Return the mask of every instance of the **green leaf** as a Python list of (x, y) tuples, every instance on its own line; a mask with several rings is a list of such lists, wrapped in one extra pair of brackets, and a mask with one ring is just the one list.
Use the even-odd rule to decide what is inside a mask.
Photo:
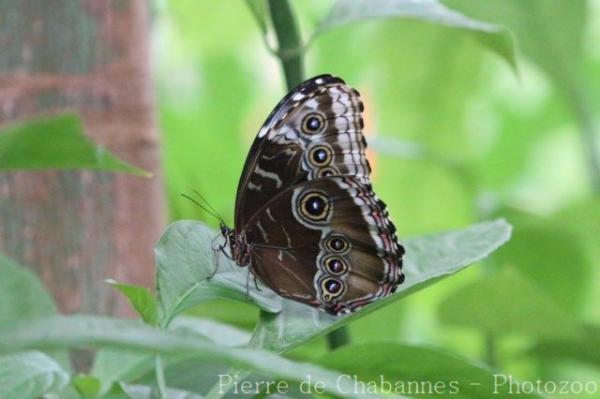
[(175, 319), (170, 325), (170, 329), (178, 332), (182, 334), (187, 333), (202, 337), (213, 342), (218, 345), (233, 347), (242, 347), (247, 345), (251, 336), (248, 332), (217, 321), (195, 317), (187, 317), (183, 316)]
[(448, 325), (476, 328), (486, 332), (497, 334), (526, 334), (537, 337), (574, 337), (580, 333), (577, 320), (569, 313), (561, 309), (552, 298), (523, 276), (513, 269), (503, 269), (498, 272), (487, 276), (477, 281), (461, 287), (441, 301), (438, 311), (440, 321)]
[[(99, 379), (102, 383), (101, 393), (107, 392), (114, 383), (136, 381), (141, 377), (153, 371), (154, 363), (154, 355), (131, 350), (120, 349), (118, 350), (106, 348), (98, 351), (92, 367), (91, 374)], [(251, 337), (248, 332), (215, 321), (201, 318), (180, 316), (171, 323), (169, 329), (183, 335), (189, 335), (204, 339), (219, 345), (233, 347), (240, 347), (246, 345)], [(187, 375), (192, 380), (196, 381), (199, 377), (198, 364), (208, 367), (214, 375), (215, 364), (211, 363), (207, 365), (192, 359), (189, 355), (172, 357), (164, 359), (167, 370), (166, 374), (169, 382), (174, 378), (179, 378), (183, 375)], [(194, 365), (193, 372), (189, 372), (190, 368), (187, 368), (191, 361)]]
[(99, 391), (102, 395), (107, 392), (113, 387), (114, 383), (132, 381), (142, 376), (154, 368), (154, 356), (153, 354), (121, 348), (120, 349), (102, 348), (96, 353), (90, 374), (95, 377), (102, 383)]
[(0, 398), (5, 399), (32, 399), (37, 398), (47, 393), (59, 390), (66, 386), (69, 380), (69, 375), (52, 359), (43, 353), (34, 351), (23, 352), (0, 356)]
[(405, 266), (406, 281), (398, 289), (395, 294), (371, 304), (365, 308), (350, 315), (336, 317), (301, 304), (286, 300), (282, 312), (275, 314), (261, 313), (261, 319), (253, 335), (252, 345), (279, 352), (284, 351), (309, 339), (337, 328), (357, 318), (362, 317), (381, 307), (426, 287), (442, 278), (446, 277), (487, 256), (503, 244), (510, 238), (511, 226), (501, 219), (496, 221), (477, 224), (465, 229), (405, 240), (406, 257)]
[(249, 299), (266, 311), (275, 312), (281, 310), (281, 299), (267, 287), (256, 288), (247, 268), (242, 269), (215, 248), (224, 243), (220, 234), (198, 222), (192, 221), (179, 221), (170, 225), (159, 241), (155, 249), (157, 264), (157, 288), (159, 301), (163, 314), (160, 325), (167, 325), (176, 315), (189, 308), (210, 299), (221, 298), (243, 301)]
[(552, 361), (559, 362), (564, 362), (565, 360), (576, 361), (596, 367), (600, 369), (600, 327), (594, 326), (584, 326), (584, 333), (577, 338), (573, 339), (543, 339), (538, 342), (528, 351), (527, 355), (535, 357), (544, 362)]
[[(467, 399), (475, 398), (508, 397), (510, 385), (502, 381), (503, 376), (499, 377), (489, 369), (450, 353), (431, 348), (405, 345), (390, 342), (346, 346), (327, 354), (317, 362), (323, 366), (344, 372), (350, 381), (355, 374), (362, 381), (367, 382), (366, 389), (370, 386), (378, 386), (382, 393), (392, 393), (414, 397), (424, 397), (433, 398), (454, 396)], [(523, 395), (523, 397), (539, 398), (538, 394)]]
[[(165, 377), (170, 387), (173, 387), (199, 393), (207, 392), (220, 381), (218, 375), (226, 373), (229, 368), (225, 362), (219, 363), (212, 362), (208, 363), (190, 356), (177, 357), (165, 359)], [(247, 332), (212, 320), (193, 317), (178, 317), (170, 324), (170, 329), (180, 333), (193, 334), (211, 341), (218, 345), (230, 347), (241, 347), (247, 345), (251, 335)], [(143, 379), (135, 381), (143, 384), (154, 385), (156, 380), (154, 372), (149, 372)]]
[[(561, 91), (578, 120), (584, 141), (584, 150), (590, 158), (596, 157), (595, 164), (589, 159), (590, 167), (596, 190), (600, 189), (600, 172), (598, 162), (598, 151), (595, 145), (598, 127), (594, 114), (596, 108), (593, 104), (583, 72), (583, 55), (584, 31), (588, 17), (588, 1), (567, 2), (560, 0), (491, 0), (484, 2), (476, 2), (469, 0), (446, 0), (452, 6), (478, 18), (505, 26), (514, 33), (521, 52), (544, 71)], [(556, 21), (560, 21), (560, 29), (556, 29)]]
[(56, 308), (52, 298), (40, 282), (36, 275), (26, 268), (19, 265), (9, 258), (1, 254), (0, 255), (0, 326), (11, 324), (19, 320), (50, 315), (56, 313)]
[(65, 114), (60, 116), (48, 117), (19, 123), (4, 129), (0, 132), (0, 171), (31, 169), (31, 170), (50, 169), (91, 169), (118, 172), (123, 172), (146, 177), (151, 177), (150, 173), (119, 160), (101, 146), (97, 146), (85, 136), (83, 126), (78, 116), (74, 114)]
[(72, 382), (73, 386), (80, 395), (85, 398), (95, 397), (99, 394), (101, 386), (101, 381), (97, 378), (93, 376), (89, 375), (80, 374), (75, 377)]
[(514, 266), (555, 301), (560, 306), (564, 309), (568, 309), (576, 313), (584, 302), (590, 283), (591, 270), (593, 266), (586, 255), (584, 247), (576, 235), (571, 233), (565, 226), (556, 225), (538, 217), (531, 217), (529, 221), (516, 217), (509, 219), (515, 223), (514, 239), (497, 253), (494, 259), (501, 265)]
[[(56, 316), (0, 328), (0, 353), (9, 353), (32, 348), (68, 348), (84, 346), (135, 349), (149, 353), (158, 353), (162, 355), (192, 355), (207, 362), (224, 362), (256, 372), (267, 377), (295, 382), (304, 381), (310, 375), (313, 381), (322, 381), (324, 385), (324, 392), (342, 397), (359, 398), (374, 397), (371, 395), (352, 392), (352, 384), (344, 382), (338, 385), (338, 374), (322, 368), (305, 363), (296, 363), (264, 350), (232, 348), (216, 345), (203, 339), (160, 329), (125, 320), (117, 320), (104, 317), (81, 315), (74, 316)], [(351, 393), (341, 395), (338, 388)]]
[(158, 307), (156, 299), (152, 293), (145, 287), (121, 283), (119, 283), (111, 279), (107, 279), (105, 282), (112, 285), (119, 290), (122, 294), (126, 296), (134, 308), (141, 317), (144, 322), (150, 325), (156, 325), (158, 320), (157, 311)]
[(514, 45), (511, 34), (505, 29), (496, 25), (476, 20), (451, 9), (436, 0), (423, 0), (419, 1), (407, 0), (337, 0), (332, 7), (328, 15), (321, 21), (316, 30), (316, 34), (337, 27), (370, 19), (406, 18), (419, 20), (461, 30), (473, 36), (502, 57), (516, 70), (516, 63)]

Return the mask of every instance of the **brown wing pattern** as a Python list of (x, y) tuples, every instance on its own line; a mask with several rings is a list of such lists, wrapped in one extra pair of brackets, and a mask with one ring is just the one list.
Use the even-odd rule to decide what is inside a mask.
[(265, 204), (249, 222), (245, 236), (250, 246), (252, 272), (282, 296), (315, 306), (334, 314), (352, 311), (376, 299), (391, 294), (404, 278), (401, 268), (404, 250), (397, 242), (394, 226), (388, 218), (385, 204), (374, 195), (367, 178), (346, 176), (332, 176), (319, 178), (290, 187)]
[(236, 231), (241, 232), (249, 219), (263, 204), (279, 192), (304, 181), (330, 175), (346, 175), (367, 177), (371, 171), (365, 155), (366, 144), (362, 133), (363, 123), (362, 116), (363, 106), (357, 91), (346, 85), (343, 80), (329, 75), (321, 75), (307, 81), (288, 94), (275, 108), (260, 130), (250, 150), (238, 187), (235, 222)]

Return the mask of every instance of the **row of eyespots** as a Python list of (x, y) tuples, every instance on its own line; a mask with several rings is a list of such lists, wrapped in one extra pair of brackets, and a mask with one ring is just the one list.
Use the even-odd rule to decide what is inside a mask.
[(346, 288), (344, 282), (339, 278), (349, 272), (349, 264), (341, 255), (348, 253), (351, 247), (347, 239), (339, 234), (335, 234), (326, 238), (324, 245), (327, 250), (332, 253), (323, 257), (321, 267), (332, 275), (325, 278), (321, 281), (321, 289), (323, 293), (323, 298), (326, 302), (330, 302), (344, 294)]

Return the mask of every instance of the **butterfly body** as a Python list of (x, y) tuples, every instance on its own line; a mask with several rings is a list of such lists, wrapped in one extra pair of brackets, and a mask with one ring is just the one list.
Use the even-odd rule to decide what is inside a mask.
[(357, 92), (338, 78), (328, 75), (321, 75), (306, 81), (293, 90), (277, 105), (260, 130), (251, 148), (240, 180), (236, 202), (235, 229), (222, 226), (222, 234), (227, 238), (232, 258), (241, 266), (248, 266), (253, 274), (280, 295), (336, 314), (353, 311), (393, 292), (404, 279), (402, 272), (403, 247), (398, 244), (394, 226), (389, 219), (385, 204), (376, 197), (369, 181), (370, 167), (365, 155), (366, 142), (362, 133), (362, 103)]

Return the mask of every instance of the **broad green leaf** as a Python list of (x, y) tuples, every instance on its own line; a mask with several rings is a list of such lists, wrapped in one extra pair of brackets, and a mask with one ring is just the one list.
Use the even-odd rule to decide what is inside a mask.
[(56, 308), (53, 300), (36, 276), (28, 269), (17, 264), (13, 260), (1, 254), (0, 255), (0, 326), (11, 324), (19, 320), (50, 315), (56, 313)]
[(253, 336), (252, 345), (279, 352), (284, 351), (309, 339), (335, 329), (355, 319), (366, 315), (377, 309), (426, 287), (442, 278), (446, 277), (487, 256), (503, 244), (510, 238), (511, 226), (501, 219), (496, 221), (477, 224), (464, 229), (410, 239), (404, 242), (406, 253), (405, 269), (406, 279), (395, 294), (371, 304), (365, 308), (350, 315), (336, 317), (301, 304), (285, 300), (282, 312), (275, 314), (262, 313), (260, 321)]
[(119, 283), (111, 279), (105, 280), (105, 282), (112, 285), (128, 298), (130, 303), (141, 317), (144, 322), (150, 325), (156, 325), (158, 320), (157, 311), (158, 307), (156, 299), (152, 293), (145, 287), (121, 283)]
[[(27, 268), (20, 265), (5, 255), (0, 254), (0, 326), (13, 324), (18, 321), (25, 320), (47, 316), (55, 314), (57, 309), (54, 300), (34, 273)], [(63, 351), (56, 351), (58, 352), (47, 353), (65, 369), (70, 370), (70, 361), (67, 353)]]
[(514, 266), (547, 294), (559, 305), (576, 313), (580, 309), (589, 287), (592, 266), (583, 246), (578, 237), (563, 226), (553, 224), (539, 217), (533, 217), (530, 221), (514, 218), (515, 230), (513, 234), (514, 239), (495, 254), (495, 259), (499, 264)]
[[(175, 332), (156, 328), (129, 321), (96, 316), (77, 315), (75, 316), (56, 316), (0, 328), (0, 353), (12, 353), (33, 348), (106, 347), (132, 349), (164, 355), (192, 355), (207, 362), (223, 362), (250, 370), (271, 378), (300, 382), (306, 380), (309, 375), (314, 380), (321, 381), (324, 385), (324, 392), (342, 397), (357, 398), (373, 397), (373, 395), (352, 392), (352, 384), (344, 382), (339, 383), (337, 373), (306, 363), (296, 363), (264, 350), (232, 348), (216, 345), (188, 334), (182, 335)], [(347, 394), (340, 394), (340, 389), (351, 392)]]
[[(96, 397), (100, 392), (101, 385), (101, 381), (97, 378), (90, 375), (80, 374), (73, 378), (72, 385), (80, 395), (84, 398)], [(117, 367), (117, 365), (114, 366)]]
[[(101, 393), (107, 392), (116, 382), (126, 382), (136, 381), (141, 377), (150, 373), (154, 379), (154, 355), (131, 350), (105, 348), (98, 351), (93, 364), (91, 374), (99, 379), (102, 383)], [(169, 329), (184, 335), (191, 335), (222, 346), (239, 347), (246, 345), (250, 338), (250, 333), (212, 320), (180, 316), (171, 323)], [(205, 364), (204, 362), (195, 360), (192, 356), (177, 356), (164, 358), (167, 380), (172, 387), (172, 379), (188, 378), (196, 382), (202, 374), (200, 367), (204, 367), (209, 369), (213, 378), (216, 367), (215, 363)], [(224, 365), (221, 369), (226, 370), (228, 366)], [(195, 367), (188, 367), (191, 363)]]
[(233, 327), (229, 325), (212, 320), (195, 317), (187, 317), (183, 316), (175, 319), (170, 325), (170, 329), (182, 333), (187, 333), (202, 337), (219, 345), (233, 347), (242, 347), (247, 345), (251, 336), (249, 332)]
[[(579, 84), (582, 55), (582, 41), (586, 18), (587, 1), (566, 2), (559, 0), (490, 0), (483, 2), (475, 2), (468, 0), (444, 0), (452, 7), (476, 18), (507, 27), (515, 34), (520, 50), (542, 68), (564, 88), (574, 88)], [(556, 20), (561, 22), (561, 29), (556, 29)]]
[(537, 337), (575, 337), (581, 332), (576, 319), (568, 312), (562, 309), (554, 300), (526, 278), (513, 269), (504, 268), (479, 280), (461, 287), (442, 301), (438, 310), (439, 318), (442, 322), (448, 325), (468, 327), (474, 328), (497, 335), (512, 334), (525, 334)]
[(82, 123), (76, 114), (65, 114), (64, 115), (42, 118), (19, 123), (6, 128), (0, 131), (0, 171), (19, 170), (28, 169), (32, 170), (47, 169), (90, 169), (129, 173), (140, 176), (149, 177), (150, 173), (119, 160), (104, 148), (96, 145), (85, 135)]
[(275, 312), (281, 310), (281, 299), (265, 286), (258, 290), (247, 268), (241, 268), (215, 248), (223, 243), (220, 234), (198, 222), (192, 221), (180, 221), (170, 225), (159, 241), (155, 249), (157, 268), (157, 288), (159, 301), (162, 311), (161, 325), (167, 325), (176, 315), (189, 308), (210, 299), (221, 298), (243, 301), (250, 300), (266, 311)]
[(512, 67), (516, 69), (515, 51), (512, 37), (508, 31), (499, 26), (473, 19), (447, 7), (437, 0), (423, 0), (419, 1), (409, 0), (337, 0), (328, 14), (318, 25), (316, 33), (349, 24), (371, 19), (410, 18), (453, 28), (460, 29), (473, 36), (505, 59)]
[(24, 352), (14, 353), (0, 356), (0, 398), (5, 399), (32, 399), (37, 398), (47, 393), (59, 390), (66, 386), (69, 381), (69, 374), (61, 368), (59, 364), (45, 354), (35, 351)]
[(154, 365), (154, 355), (150, 353), (145, 353), (128, 349), (121, 348), (117, 349), (111, 348), (102, 348), (96, 353), (90, 374), (95, 377), (100, 381), (101, 385), (99, 391), (102, 395), (107, 392), (118, 382), (125, 382), (134, 381), (153, 369)]
[(543, 339), (536, 343), (527, 353), (528, 356), (532, 356), (537, 358), (544, 362), (551, 361), (559, 362), (567, 360), (570, 361), (576, 361), (596, 367), (600, 369), (600, 327), (596, 326), (583, 326), (584, 334), (575, 339)]
[[(426, 347), (411, 346), (390, 342), (346, 346), (327, 354), (317, 362), (323, 366), (341, 371), (350, 382), (355, 374), (361, 380), (367, 382), (364, 389), (369, 390), (376, 386), (384, 393), (392, 393), (414, 397), (438, 398), (455, 396), (466, 399), (498, 397), (508, 397), (510, 386), (504, 375), (497, 374), (481, 365), (470, 361), (448, 352)], [(542, 396), (531, 394), (518, 396), (536, 398)]]
[[(226, 373), (229, 368), (226, 362), (217, 363), (213, 362), (208, 363), (190, 356), (180, 356), (176, 358), (165, 359), (165, 378), (170, 387), (181, 389), (192, 392), (201, 393), (208, 392), (219, 380), (218, 375)], [(171, 323), (170, 329), (180, 333), (193, 334), (204, 338), (218, 345), (229, 347), (241, 347), (247, 345), (251, 335), (248, 332), (211, 320), (194, 317), (183, 317), (179, 316)], [(154, 385), (156, 379), (153, 371), (147, 373), (144, 378), (138, 381), (143, 384)]]

